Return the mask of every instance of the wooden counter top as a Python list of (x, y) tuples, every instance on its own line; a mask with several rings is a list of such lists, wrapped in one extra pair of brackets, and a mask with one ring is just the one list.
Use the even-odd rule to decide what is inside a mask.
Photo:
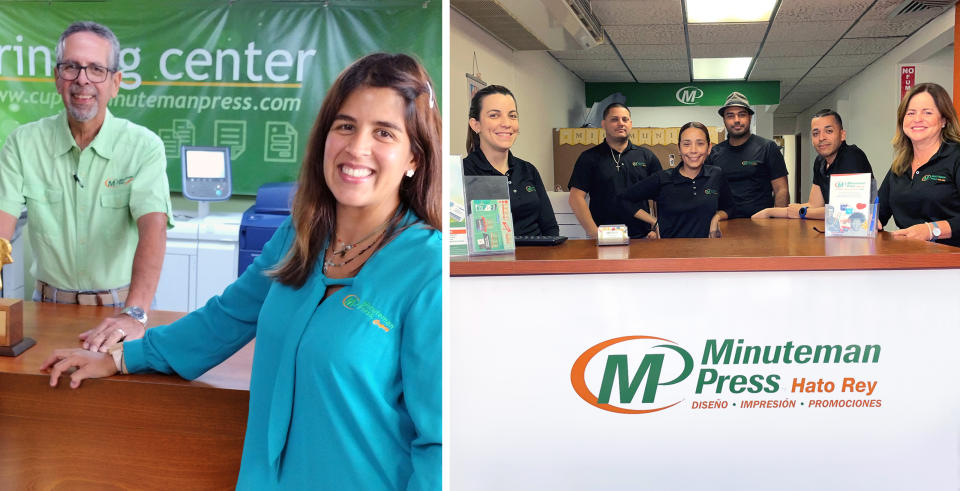
[[(249, 380), (252, 363), (253, 342), (194, 382), (168, 375), (130, 375), (83, 381), (80, 388), (70, 390), (66, 376), (55, 389), (48, 386), (49, 376), (39, 371), (42, 361), (56, 348), (78, 346), (77, 335), (119, 309), (112, 308), (24, 302), (24, 335), (37, 340), (37, 345), (15, 358), (0, 358), (0, 489), (234, 489), (239, 468), (249, 400)], [(150, 326), (168, 323), (185, 314), (153, 310), (150, 315)]]
[(920, 241), (894, 238), (890, 233), (880, 232), (876, 238), (827, 238), (812, 228), (825, 229), (823, 220), (768, 219), (764, 220), (738, 219), (720, 223), (723, 239), (686, 239), (632, 240), (629, 246), (596, 246), (594, 240), (569, 240), (560, 246), (546, 247), (518, 247), (514, 255), (459, 257), (451, 258), (450, 271), (452, 276), (651, 272), (770, 271), (960, 268), (960, 248)]

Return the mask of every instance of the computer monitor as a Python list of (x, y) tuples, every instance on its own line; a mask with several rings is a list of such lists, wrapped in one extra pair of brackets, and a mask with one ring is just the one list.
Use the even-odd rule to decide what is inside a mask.
[(189, 199), (197, 201), (222, 201), (230, 198), (232, 190), (230, 156), (230, 147), (216, 147), (182, 146), (181, 150), (183, 195)]

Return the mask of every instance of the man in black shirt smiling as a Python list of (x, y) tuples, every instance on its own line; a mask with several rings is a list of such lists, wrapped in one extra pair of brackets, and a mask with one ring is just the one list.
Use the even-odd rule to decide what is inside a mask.
[(732, 190), (735, 206), (732, 218), (749, 217), (765, 208), (786, 206), (790, 202), (786, 167), (776, 142), (751, 134), (750, 126), (754, 112), (750, 107), (747, 98), (739, 92), (732, 92), (718, 113), (723, 117), (728, 139), (714, 146), (706, 164), (720, 166)]
[(753, 215), (753, 218), (766, 218), (823, 219), (825, 215), (825, 204), (829, 203), (830, 185), (830, 175), (835, 174), (872, 173), (872, 168), (864, 152), (855, 145), (848, 145), (845, 140), (846, 136), (840, 115), (831, 109), (821, 109), (811, 118), (811, 139), (817, 154), (813, 167), (813, 185), (810, 191), (808, 203), (793, 203), (781, 208), (767, 208)]
[[(627, 224), (630, 238), (644, 238), (650, 231), (650, 225), (634, 217), (631, 209), (616, 197), (632, 185), (661, 170), (659, 159), (649, 150), (633, 144), (628, 140), (632, 124), (629, 108), (619, 103), (612, 103), (604, 109), (602, 126), (605, 132), (605, 141), (582, 153), (575, 164), (568, 186), (570, 190), (569, 202), (580, 223), (589, 237), (596, 237), (598, 225)], [(639, 208), (649, 211), (648, 203), (637, 203)], [(587, 193), (590, 197), (589, 209), (586, 202)]]

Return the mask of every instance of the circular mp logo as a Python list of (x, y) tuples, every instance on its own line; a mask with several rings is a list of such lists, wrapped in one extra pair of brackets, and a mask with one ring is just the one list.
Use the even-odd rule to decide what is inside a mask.
[(691, 355), (673, 341), (655, 336), (633, 335), (606, 340), (588, 349), (577, 358), (571, 370), (571, 383), (577, 394), (588, 403), (603, 410), (623, 414), (639, 414), (656, 412), (673, 406), (684, 400), (673, 391), (660, 389), (681, 382), (692, 373), (694, 363)]
[(687, 105), (692, 105), (697, 104), (697, 101), (704, 96), (703, 90), (695, 86), (685, 86), (678, 89), (675, 95), (676, 99), (682, 104)]
[(351, 310), (355, 309), (359, 305), (360, 301), (356, 294), (351, 294), (346, 296), (342, 301), (343, 306)]

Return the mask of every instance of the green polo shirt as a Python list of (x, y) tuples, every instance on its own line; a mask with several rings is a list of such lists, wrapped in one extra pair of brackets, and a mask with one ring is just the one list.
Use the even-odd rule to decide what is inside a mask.
[(19, 127), (9, 135), (0, 153), (0, 210), (19, 217), (24, 204), (28, 211), (28, 232), (35, 260), (31, 270), (34, 277), (62, 289), (75, 290), (100, 290), (120, 287), (130, 284), (133, 258), (138, 241), (137, 219), (147, 213), (160, 212), (167, 214), (168, 228), (173, 226), (164, 148), (161, 139), (146, 128), (115, 117), (108, 111), (102, 127), (90, 145), (81, 151), (70, 132), (65, 111)]

